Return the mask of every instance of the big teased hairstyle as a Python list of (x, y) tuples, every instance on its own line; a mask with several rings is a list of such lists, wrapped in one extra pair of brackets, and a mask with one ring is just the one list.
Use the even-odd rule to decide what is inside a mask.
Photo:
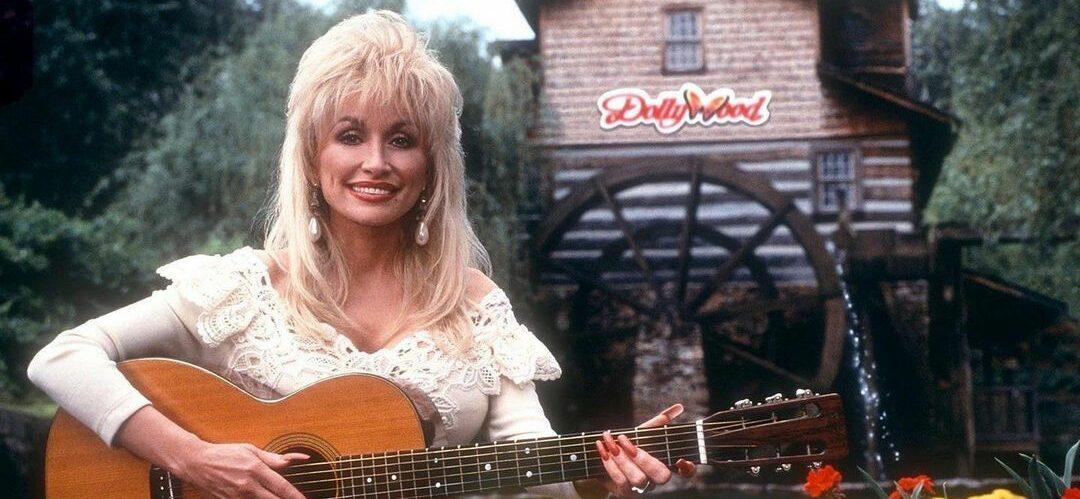
[[(405, 288), (407, 317), (398, 317), (398, 323), (443, 332), (450, 343), (460, 348), (471, 343), (472, 328), (467, 316), (466, 282), (470, 266), (489, 273), (489, 258), (468, 221), (466, 212), (464, 164), (459, 120), (463, 98), (452, 75), (427, 48), (428, 38), (412, 29), (398, 13), (380, 10), (348, 18), (314, 41), (301, 58), (288, 98), (286, 132), (279, 165), (277, 192), (270, 209), (264, 246), (286, 268), (287, 284), (283, 298), (297, 333), (320, 334), (320, 321), (339, 328), (354, 325), (342, 308), (348, 294), (349, 272), (342, 249), (332, 232), (313, 244), (307, 237), (307, 224), (313, 213), (311, 204), (318, 182), (316, 158), (345, 102), (355, 98), (361, 109), (395, 109), (419, 130), (419, 141), (428, 153), (428, 207), (424, 216), (431, 235), (426, 246), (415, 245), (412, 237), (404, 237), (397, 272)], [(407, 213), (406, 234), (416, 229), (416, 211)], [(325, 223), (325, 213), (314, 213)]]

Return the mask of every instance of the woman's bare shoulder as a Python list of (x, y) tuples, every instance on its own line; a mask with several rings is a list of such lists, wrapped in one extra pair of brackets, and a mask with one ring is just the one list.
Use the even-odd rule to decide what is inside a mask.
[(469, 268), (467, 274), (466, 291), (466, 295), (469, 300), (476, 302), (481, 300), (497, 287), (495, 283), (485, 274), (481, 270), (474, 268)]

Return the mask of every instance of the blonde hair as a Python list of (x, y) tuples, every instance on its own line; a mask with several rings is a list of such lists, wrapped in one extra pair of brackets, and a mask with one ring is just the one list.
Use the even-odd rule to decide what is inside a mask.
[[(343, 253), (333, 234), (326, 234), (318, 243), (308, 240), (307, 223), (313, 214), (310, 204), (318, 184), (316, 157), (344, 101), (355, 98), (363, 109), (389, 108), (398, 111), (419, 130), (419, 141), (426, 149), (430, 163), (427, 210), (424, 216), (430, 235), (428, 244), (419, 246), (406, 236), (396, 272), (404, 285), (408, 324), (418, 329), (428, 329), (448, 334), (450, 343), (462, 349), (472, 342), (472, 326), (466, 314), (466, 283), (470, 266), (490, 273), (489, 258), (466, 217), (465, 174), (459, 119), (464, 101), (454, 78), (427, 48), (427, 35), (418, 34), (398, 13), (380, 10), (348, 18), (314, 41), (302, 56), (289, 93), (286, 130), (279, 166), (277, 192), (270, 208), (264, 247), (273, 256), (284, 254), (287, 284), (283, 297), (294, 327), (299, 333), (318, 334), (321, 321), (338, 328), (355, 326), (342, 307), (348, 295), (349, 271)], [(406, 232), (416, 229), (415, 212), (407, 213)], [(398, 329), (407, 317), (398, 317)]]

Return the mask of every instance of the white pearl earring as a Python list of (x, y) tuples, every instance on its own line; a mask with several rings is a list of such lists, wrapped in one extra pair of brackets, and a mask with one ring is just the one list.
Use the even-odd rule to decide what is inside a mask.
[(320, 207), (319, 198), (319, 194), (317, 190), (315, 190), (312, 195), (312, 199), (310, 206), (311, 216), (307, 227), (309, 240), (314, 243), (320, 239), (322, 235), (321, 225), (317, 215)]
[(415, 236), (415, 241), (417, 245), (422, 246), (426, 245), (429, 240), (429, 231), (426, 223), (424, 219), (426, 212), (426, 207), (427, 199), (423, 191), (419, 200), (418, 224)]

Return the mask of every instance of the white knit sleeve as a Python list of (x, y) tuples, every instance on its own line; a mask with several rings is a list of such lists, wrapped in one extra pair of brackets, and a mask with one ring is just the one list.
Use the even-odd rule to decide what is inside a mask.
[(110, 446), (121, 426), (133, 413), (150, 402), (132, 386), (116, 367), (116, 362), (139, 357), (166, 357), (184, 360), (195, 358), (201, 346), (189, 332), (169, 303), (172, 290), (154, 291), (151, 296), (62, 332), (51, 342), (35, 355), (28, 367), (28, 378), (76, 419), (85, 425)]
[(161, 266), (156, 272), (172, 281), (165, 289), (156, 291), (149, 297), (63, 332), (37, 354), (28, 367), (28, 377), (64, 409), (111, 445), (122, 424), (136, 411), (150, 402), (131, 385), (115, 366), (117, 362), (132, 358), (163, 357), (199, 363), (209, 350), (217, 347), (230, 336), (244, 329), (258, 309), (252, 302), (251, 267), (259, 261), (239, 250), (228, 255), (191, 255)]

